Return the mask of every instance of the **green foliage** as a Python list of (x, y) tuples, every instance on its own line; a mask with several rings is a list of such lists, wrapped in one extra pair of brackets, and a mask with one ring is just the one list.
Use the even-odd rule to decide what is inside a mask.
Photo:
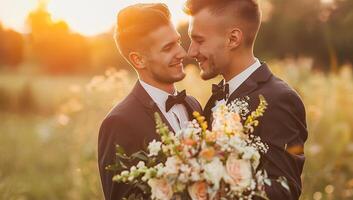
[(352, 45), (349, 45), (353, 39), (353, 18), (352, 14), (353, 8), (353, 2), (350, 0), (335, 0), (329, 4), (323, 4), (321, 0), (298, 0), (294, 1), (288, 0), (269, 0), (272, 6), (272, 8), (267, 20), (263, 22), (262, 26), (260, 30), (255, 48), (258, 55), (269, 59), (290, 57), (298, 57), (302, 56), (314, 58), (316, 68), (335, 70), (339, 66), (347, 62), (353, 63)]

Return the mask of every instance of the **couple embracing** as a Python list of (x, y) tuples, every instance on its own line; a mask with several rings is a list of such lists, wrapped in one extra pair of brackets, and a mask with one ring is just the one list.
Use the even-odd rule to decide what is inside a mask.
[[(263, 94), (269, 105), (266, 113), (260, 120), (260, 124), (253, 133), (261, 138), (269, 147), (268, 153), (264, 155), (258, 168), (266, 170), (270, 179), (276, 179), (282, 175), (288, 180), (289, 192), (276, 182), (270, 187), (266, 188), (266, 192), (270, 200), (299, 199), (302, 187), (301, 175), (305, 158), (303, 151), (305, 142), (307, 138), (307, 132), (304, 106), (298, 94), (283, 81), (271, 73), (269, 66), (254, 56), (253, 50), (256, 38), (261, 22), (261, 14), (258, 4), (255, 0), (188, 0), (184, 10), (190, 15), (189, 35), (192, 40), (188, 51), (181, 46), (180, 36), (171, 22), (170, 13), (166, 5), (158, 3), (154, 4), (138, 4), (127, 7), (120, 11), (117, 18), (117, 27), (115, 37), (119, 51), (135, 70), (138, 75), (138, 79), (132, 91), (108, 113), (101, 125), (98, 141), (98, 157), (100, 174), (104, 195), (106, 200), (120, 199), (131, 191), (128, 185), (111, 181), (114, 173), (106, 170), (106, 166), (115, 162), (115, 146), (120, 145), (130, 154), (143, 149), (150, 141), (160, 139), (155, 130), (154, 113), (158, 112), (164, 123), (175, 132), (185, 128), (187, 121), (191, 120), (193, 111), (201, 112), (206, 118), (208, 124), (212, 125), (212, 111), (219, 103), (232, 101), (237, 98), (250, 97), (249, 108), (256, 109), (258, 96)], [(212, 94), (204, 109), (194, 97), (187, 95), (186, 90), (178, 91), (174, 84), (184, 78), (183, 61), (185, 57), (194, 58), (199, 64), (201, 79), (208, 80), (220, 75), (224, 77), (220, 83), (212, 85)], [(196, 81), (192, 87), (199, 87)]]

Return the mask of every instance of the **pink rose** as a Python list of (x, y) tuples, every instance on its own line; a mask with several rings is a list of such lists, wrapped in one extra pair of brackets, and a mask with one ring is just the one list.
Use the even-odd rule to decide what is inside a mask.
[(148, 184), (151, 188), (152, 195), (152, 199), (165, 200), (169, 200), (172, 198), (173, 194), (172, 188), (171, 186), (166, 179), (150, 179), (148, 182)]
[(238, 159), (238, 158), (235, 154), (231, 154), (228, 158), (226, 165), (227, 175), (230, 177), (227, 177), (225, 181), (229, 184), (231, 185), (232, 190), (235, 190), (240, 191), (244, 189), (249, 186), (250, 186), (252, 178), (251, 164), (249, 160), (244, 160)]
[(207, 189), (208, 187), (206, 182), (197, 182), (192, 185), (188, 187), (188, 191), (190, 196), (192, 199), (193, 200), (207, 200), (208, 198)]

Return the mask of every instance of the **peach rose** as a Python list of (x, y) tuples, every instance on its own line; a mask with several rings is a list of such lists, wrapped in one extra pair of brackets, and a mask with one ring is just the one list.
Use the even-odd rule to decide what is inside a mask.
[(241, 191), (242, 190), (249, 186), (250, 186), (252, 178), (251, 164), (249, 160), (244, 160), (238, 159), (236, 155), (235, 154), (231, 154), (228, 158), (226, 165), (227, 175), (229, 176), (225, 181), (231, 185), (232, 189)]
[(232, 116), (233, 120), (239, 122), (240, 122), (241, 119), (239, 114), (238, 113), (234, 113)]
[(206, 182), (197, 182), (192, 185), (188, 187), (188, 191), (190, 196), (192, 199), (193, 200), (207, 200), (208, 198), (207, 189), (208, 187)]
[(205, 140), (208, 142), (216, 142), (217, 136), (218, 135), (214, 132), (207, 131), (205, 136)]
[(208, 148), (203, 149), (200, 153), (200, 156), (206, 160), (210, 161), (214, 157), (216, 152), (214, 148), (210, 147)]
[(189, 139), (184, 139), (183, 142), (183, 144), (190, 146), (192, 146), (196, 144), (197, 142), (195, 140)]
[(166, 179), (150, 179), (148, 182), (148, 184), (151, 188), (152, 195), (152, 199), (165, 200), (169, 200), (172, 198), (173, 194), (172, 188), (171, 186)]

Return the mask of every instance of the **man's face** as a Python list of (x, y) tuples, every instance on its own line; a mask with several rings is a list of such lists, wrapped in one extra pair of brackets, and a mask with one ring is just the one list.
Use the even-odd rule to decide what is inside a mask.
[(176, 82), (181, 81), (185, 76), (182, 62), (186, 55), (186, 52), (183, 48), (180, 43), (180, 36), (173, 26), (172, 24), (163, 26), (148, 34), (147, 39), (151, 41), (147, 51), (144, 56), (145, 62), (145, 74), (157, 82), (170, 84)]
[(201, 77), (206, 80), (213, 78), (222, 73), (229, 60), (229, 54), (226, 47), (227, 41), (226, 32), (224, 22), (221, 17), (216, 16), (211, 14), (208, 9), (203, 9), (192, 17), (189, 28), (189, 34), (191, 38), (191, 44), (188, 51), (189, 56), (196, 59), (199, 64), (201, 71)]

